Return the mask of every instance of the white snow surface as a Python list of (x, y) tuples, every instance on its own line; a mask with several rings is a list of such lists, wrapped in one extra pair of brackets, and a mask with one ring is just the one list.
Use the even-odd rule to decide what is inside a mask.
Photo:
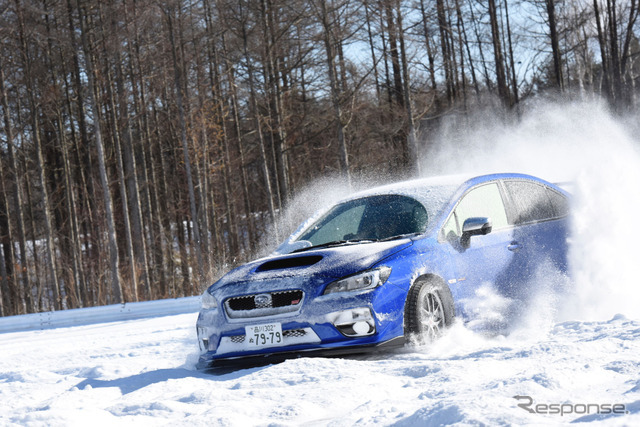
[[(640, 206), (640, 163), (637, 116), (625, 121), (613, 118), (600, 103), (543, 105), (514, 128), (484, 120), (475, 130), (443, 132), (442, 139), (455, 139), (461, 153), (443, 151), (423, 165), (431, 174), (447, 173), (447, 159), (457, 159), (458, 170), (480, 173), (508, 171), (530, 173), (552, 181), (570, 181), (574, 190), (574, 221), (571, 241), (572, 287), (557, 293), (554, 285), (563, 281), (546, 272), (532, 279), (539, 292), (530, 308), (522, 307), (520, 324), (513, 325), (509, 334), (480, 334), (458, 321), (434, 344), (372, 355), (335, 358), (299, 358), (272, 365), (202, 373), (194, 368), (198, 354), (195, 329), (197, 312), (187, 308), (150, 317), (159, 302), (140, 303), (139, 309), (147, 318), (134, 320), (121, 308), (99, 312), (113, 314), (95, 324), (96, 316), (76, 316), (70, 325), (66, 314), (41, 330), (2, 329), (0, 336), (0, 426), (203, 425), (222, 426), (479, 425), (640, 425), (640, 263), (636, 260), (640, 228), (634, 227)], [(290, 212), (298, 211), (302, 218), (285, 212), (284, 221), (304, 219), (311, 212), (351, 191), (329, 183), (317, 183), (290, 205)], [(474, 305), (492, 319), (504, 301), (482, 288)], [(532, 413), (517, 405), (526, 402), (513, 396), (530, 396)], [(193, 299), (175, 300), (170, 305), (192, 307)], [(624, 408), (621, 414), (610, 413), (613, 407)], [(562, 406), (564, 414), (548, 413)]]
[[(565, 321), (546, 327), (525, 327), (505, 336), (486, 337), (472, 332), (458, 323), (433, 345), (371, 355), (339, 358), (299, 358), (268, 366), (201, 372), (194, 369), (197, 354), (195, 328), (196, 312), (177, 315), (61, 328), (0, 334), (0, 425), (111, 425), (174, 425), (283, 426), (294, 425), (343, 426), (347, 425), (544, 424), (587, 423), (591, 425), (640, 425), (640, 322), (619, 315), (607, 321)], [(530, 413), (517, 406), (516, 395), (529, 395), (536, 404), (624, 404), (624, 414), (597, 414), (594, 407), (587, 413), (558, 415)], [(584, 412), (584, 406), (575, 406), (576, 412)]]

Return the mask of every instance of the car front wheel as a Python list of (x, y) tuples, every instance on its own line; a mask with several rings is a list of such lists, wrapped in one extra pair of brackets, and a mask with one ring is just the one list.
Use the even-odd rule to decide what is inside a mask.
[(436, 280), (425, 278), (419, 278), (412, 286), (409, 291), (407, 298), (405, 312), (405, 334), (410, 342), (414, 342), (421, 345), (432, 341), (441, 335), (444, 331), (444, 329), (452, 324), (454, 319), (454, 309), (453, 300), (450, 290), (447, 285)]

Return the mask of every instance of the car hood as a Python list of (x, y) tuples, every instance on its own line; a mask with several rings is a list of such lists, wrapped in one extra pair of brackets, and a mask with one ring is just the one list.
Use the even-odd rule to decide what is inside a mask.
[(242, 286), (247, 288), (242, 290), (251, 292), (251, 284), (255, 282), (260, 283), (267, 281), (297, 277), (314, 277), (323, 281), (327, 279), (338, 279), (368, 269), (378, 262), (411, 245), (412, 239), (407, 238), (385, 242), (379, 242), (350, 244), (295, 253), (282, 256), (275, 256), (264, 258), (248, 263), (233, 270), (224, 276), (212, 286), (211, 291), (219, 290), (224, 287), (233, 286)]

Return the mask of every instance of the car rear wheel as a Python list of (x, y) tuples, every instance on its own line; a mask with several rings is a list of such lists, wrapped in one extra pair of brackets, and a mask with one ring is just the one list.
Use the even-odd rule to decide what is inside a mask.
[(411, 287), (407, 297), (405, 312), (405, 334), (410, 342), (418, 344), (423, 344), (431, 342), (442, 334), (446, 328), (452, 324), (454, 319), (454, 309), (453, 300), (450, 290), (446, 284), (432, 279), (424, 278), (419, 278)]

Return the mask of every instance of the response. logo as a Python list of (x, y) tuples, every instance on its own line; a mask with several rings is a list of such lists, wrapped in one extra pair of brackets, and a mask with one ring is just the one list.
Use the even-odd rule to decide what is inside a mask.
[(559, 415), (563, 416), (571, 414), (576, 415), (603, 414), (616, 414), (620, 415), (630, 413), (626, 409), (625, 404), (615, 403), (535, 403), (532, 397), (525, 395), (517, 395), (512, 397), (521, 402), (516, 405), (530, 413), (549, 415)]

